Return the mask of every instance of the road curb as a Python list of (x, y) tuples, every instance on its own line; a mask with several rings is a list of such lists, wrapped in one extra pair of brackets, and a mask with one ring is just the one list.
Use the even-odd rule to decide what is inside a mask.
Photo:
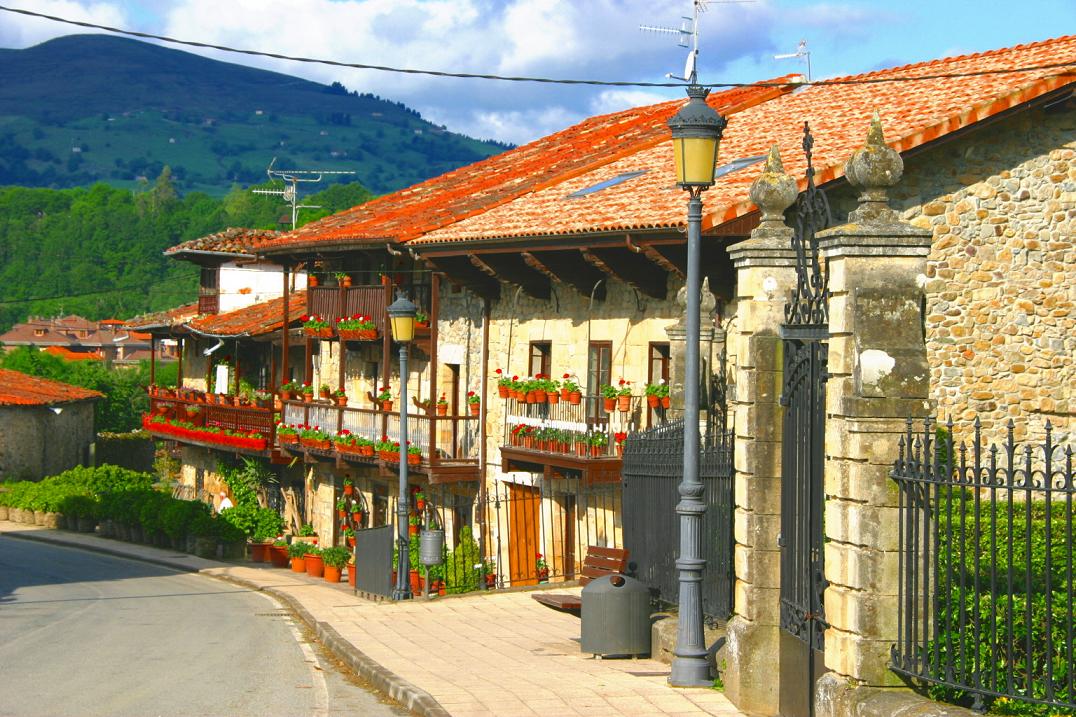
[[(41, 534), (2, 532), (3, 536), (46, 543), (63, 547), (69, 547), (157, 565), (182, 572), (198, 574), (266, 594), (283, 603), (305, 623), (330, 652), (361, 677), (399, 703), (422, 717), (451, 717), (450, 713), (431, 695), (370, 658), (353, 644), (341, 636), (331, 624), (316, 620), (298, 600), (275, 588), (261, 586), (242, 578), (203, 572), (214, 568), (196, 568), (180, 564), (169, 560), (134, 554), (97, 545), (86, 545)], [(222, 567), (234, 564), (221, 562)]]

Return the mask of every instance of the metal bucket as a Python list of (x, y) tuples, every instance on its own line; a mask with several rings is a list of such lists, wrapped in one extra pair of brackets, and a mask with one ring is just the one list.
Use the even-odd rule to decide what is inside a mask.
[(444, 558), (443, 554), (445, 543), (445, 534), (444, 530), (421, 530), (419, 537), (419, 560), (422, 565), (431, 566), (442, 564)]

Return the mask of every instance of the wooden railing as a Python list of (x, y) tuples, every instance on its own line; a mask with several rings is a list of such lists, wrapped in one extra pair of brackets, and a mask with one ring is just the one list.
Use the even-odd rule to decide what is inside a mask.
[[(175, 397), (171, 398), (158, 396), (150, 398), (151, 413), (194, 423), (198, 426), (209, 426), (236, 431), (257, 432), (266, 437), (271, 446), (276, 436), (273, 409), (254, 406), (227, 406), (215, 404), (209, 404), (196, 400)], [(188, 415), (186, 406), (194, 406), (198, 408), (197, 415)]]
[[(478, 418), (473, 416), (442, 416), (408, 413), (408, 437), (412, 445), (420, 448), (426, 461), (433, 465), (449, 462), (477, 462), (479, 449), (479, 429)], [(400, 438), (400, 416), (398, 412), (389, 412), (363, 407), (338, 407), (325, 402), (301, 402), (289, 401), (284, 403), (283, 420), (284, 424), (316, 426), (331, 434), (347, 428), (352, 434), (379, 441), (384, 435), (394, 442)]]

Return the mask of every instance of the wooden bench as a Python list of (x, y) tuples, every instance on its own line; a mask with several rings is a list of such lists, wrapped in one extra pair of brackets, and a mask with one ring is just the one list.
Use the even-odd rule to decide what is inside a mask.
[[(629, 553), (626, 549), (610, 548), (589, 545), (583, 564), (578, 583), (584, 586), (594, 579), (610, 575), (623, 574), (627, 567)], [(581, 596), (571, 594), (536, 592), (530, 596), (541, 604), (560, 610), (570, 612), (577, 612), (581, 610)]]

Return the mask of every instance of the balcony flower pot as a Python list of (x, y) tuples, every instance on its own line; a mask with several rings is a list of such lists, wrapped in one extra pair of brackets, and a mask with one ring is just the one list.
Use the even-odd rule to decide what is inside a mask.
[(509, 397), (509, 391), (507, 386), (498, 386), (498, 394), (500, 398), (505, 399)]
[(303, 403), (309, 403), (313, 402), (313, 398), (314, 398), (312, 393), (301, 393)]
[(357, 525), (362, 525), (363, 521), (363, 516), (364, 518), (363, 512), (359, 511), (353, 511), (351, 514), (352, 521)]
[(314, 288), (318, 286), (318, 277), (312, 274), (307, 274), (307, 286), (310, 288)]
[(354, 492), (354, 488), (353, 484), (349, 483), (345, 483), (343, 487), (343, 492), (345, 496), (351, 496)]
[(522, 439), (524, 448), (533, 449), (534, 447), (534, 438), (530, 436), (526, 436)]
[(330, 583), (339, 583), (341, 578), (341, 568), (330, 566), (324, 566), (323, 571), (323, 576), (326, 581)]
[(340, 286), (347, 288), (352, 286), (352, 281), (353, 281), (351, 277), (345, 275), (339, 279)]
[(585, 457), (590, 447), (584, 442), (578, 442), (575, 444), (576, 454), (579, 457)]
[(568, 400), (569, 404), (574, 405), (579, 405), (581, 401), (581, 392), (577, 391), (568, 393)]
[(617, 401), (617, 397), (610, 398), (603, 398), (603, 407), (606, 412), (612, 412), (616, 407)]
[(322, 556), (309, 554), (305, 556), (306, 566), (306, 571), (308, 576), (317, 578), (323, 576), (324, 566)]
[(381, 404), (382, 410), (386, 412), (392, 412), (393, 401), (382, 401)]
[(601, 457), (603, 454), (603, 447), (595, 445), (590, 447), (591, 457)]
[(480, 416), (480, 403), (468, 403), (469, 410), (471, 416), (476, 417)]
[(670, 408), (671, 400), (669, 396), (663, 396), (660, 401), (662, 408), (666, 409)]
[(292, 400), (293, 396), (293, 391), (286, 389), (281, 389), (279, 392), (280, 399), (283, 401), (288, 401)]
[(650, 409), (657, 408), (660, 404), (660, 397), (653, 395), (647, 395), (646, 398), (648, 406)]
[(329, 399), (332, 397), (330, 389), (319, 389), (319, 399)]
[(435, 407), (437, 416), (443, 416), (447, 415), (448, 405), (439, 403)]
[(565, 401), (569, 400), (570, 391), (566, 388), (562, 387), (559, 390), (560, 399)]
[(626, 412), (630, 411), (631, 405), (631, 395), (621, 395), (617, 397), (617, 407), (620, 412)]
[(286, 445), (293, 445), (299, 443), (299, 436), (296, 434), (279, 434), (278, 437), (281, 444)]
[(554, 391), (547, 393), (547, 400), (550, 405), (555, 405), (559, 403), (560, 397), (559, 392)]
[(347, 566), (348, 584), (354, 588), (356, 584), (356, 568), (355, 564), (348, 564)]
[(349, 399), (345, 396), (334, 396), (334, 402), (337, 407), (346, 407)]
[(421, 464), (421, 454), (407, 454), (407, 461), (408, 465), (412, 466), (416, 466)]

